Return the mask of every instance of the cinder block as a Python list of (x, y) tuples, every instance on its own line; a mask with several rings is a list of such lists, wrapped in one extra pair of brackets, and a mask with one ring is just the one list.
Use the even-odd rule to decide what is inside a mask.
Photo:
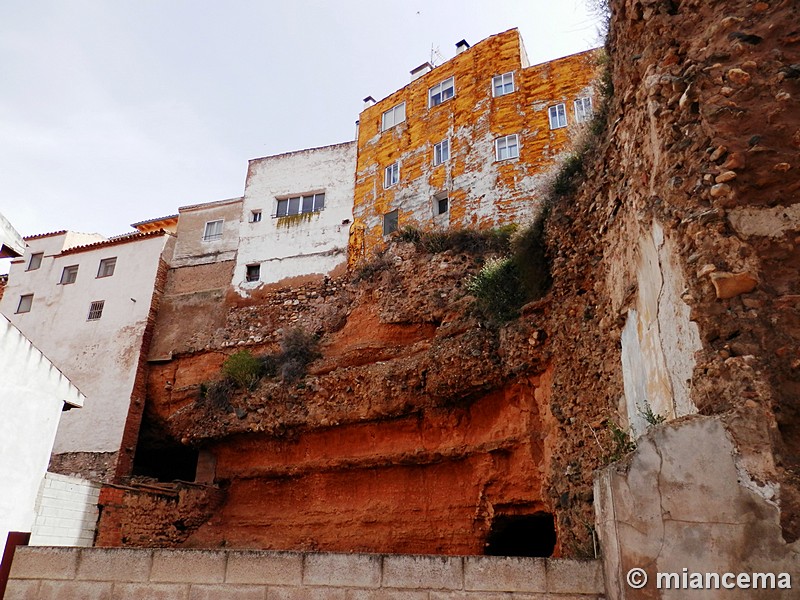
[(62, 600), (66, 599), (95, 600), (111, 600), (113, 583), (109, 582), (73, 581), (43, 581), (40, 586), (38, 600)]
[(76, 579), (81, 580), (88, 580), (118, 582), (148, 582), (152, 556), (152, 550), (145, 550), (118, 548), (109, 549), (93, 548), (87, 548), (81, 552)]
[(317, 585), (337, 587), (348, 587), (375, 588), (380, 586), (381, 580), (381, 557), (377, 555), (319, 553), (321, 554), (306, 554), (303, 573), (303, 585)]
[(226, 584), (219, 585), (191, 585), (189, 595), (189, 600), (266, 600), (267, 594), (267, 588), (263, 586), (233, 585)]
[(35, 547), (18, 547), (15, 554), (10, 575), (11, 579), (46, 579), (65, 580), (74, 579), (76, 574), (78, 558), (81, 551), (79, 549), (63, 548)]
[(9, 580), (5, 591), (4, 600), (38, 600), (38, 589), (41, 582), (37, 580)]
[(347, 590), (345, 600), (428, 600), (429, 596), (427, 591), (398, 590), (381, 589), (375, 590)]
[(344, 589), (317, 587), (269, 587), (267, 590), (267, 600), (346, 600)]
[(303, 554), (286, 552), (250, 551), (232, 551), (228, 553), (227, 568), (224, 580), (229, 583), (273, 585), (302, 585)]
[(159, 582), (192, 583), (221, 583), (225, 580), (226, 558), (226, 553), (221, 551), (191, 550), (154, 550), (150, 575), (150, 581)]
[(597, 560), (584, 561), (565, 559), (548, 559), (546, 566), (547, 592), (574, 594), (603, 594), (605, 590), (601, 561)]
[(463, 563), (461, 557), (438, 556), (417, 556), (385, 555), (383, 559), (383, 569), (382, 586), (391, 588), (432, 589), (463, 589)]
[(430, 593), (429, 600), (512, 600), (512, 593), (490, 593), (474, 591), (440, 591)]
[(185, 584), (167, 584), (145, 583), (115, 583), (113, 589), (112, 600), (188, 600), (189, 596), (189, 586)]
[(464, 557), (464, 590), (476, 591), (523, 592), (546, 592), (546, 574), (545, 559), (510, 557), (478, 556)]

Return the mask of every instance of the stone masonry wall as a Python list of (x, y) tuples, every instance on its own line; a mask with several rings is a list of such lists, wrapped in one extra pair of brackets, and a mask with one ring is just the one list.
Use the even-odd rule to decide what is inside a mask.
[(100, 549), (64, 549), (19, 547), (15, 556), (5, 600), (50, 600), (68, 598), (103, 600), (139, 599), (202, 600), (299, 600), (307, 598), (330, 600), (597, 600), (603, 598), (604, 587), (598, 561), (586, 561), (467, 556), (455, 557), (400, 555), (324, 554), (285, 552)]

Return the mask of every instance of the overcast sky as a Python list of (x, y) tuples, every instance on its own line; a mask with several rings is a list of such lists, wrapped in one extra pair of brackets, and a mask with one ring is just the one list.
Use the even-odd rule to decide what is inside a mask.
[(454, 56), (456, 42), (464, 38), (471, 44), (512, 27), (520, 28), (532, 65), (600, 45), (597, 22), (583, 0), (331, 0), (231, 0), (227, 2), (200, 0), (1, 0), (0, 5), (0, 210), (24, 236), (62, 229), (114, 235), (127, 232), (130, 223), (175, 213), (178, 207), (242, 195), (248, 159), (355, 139), (355, 123), (366, 95), (380, 99), (408, 83), (410, 70), (431, 58), (432, 47), (438, 64)]

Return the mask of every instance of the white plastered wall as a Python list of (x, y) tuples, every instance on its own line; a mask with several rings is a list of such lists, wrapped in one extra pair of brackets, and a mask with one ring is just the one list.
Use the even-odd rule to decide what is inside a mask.
[[(12, 263), (8, 286), (0, 303), (0, 310), (85, 393), (87, 400), (81, 411), (68, 411), (62, 416), (53, 452), (115, 452), (119, 450), (126, 419), (160, 258), (172, 249), (172, 236), (157, 235), (66, 254), (54, 254), (66, 236), (49, 237), (31, 240), (23, 260)], [(110, 277), (97, 278), (100, 259), (117, 257), (114, 274)], [(79, 266), (76, 283), (67, 285), (59, 284), (63, 267), (71, 265)], [(30, 312), (15, 314), (21, 294), (35, 294)], [(43, 251), (45, 256), (40, 269), (24, 271), (31, 253)], [(105, 300), (102, 318), (92, 321), (87, 320), (90, 303)]]
[(0, 541), (4, 544), (9, 531), (30, 531), (34, 521), (34, 508), (40, 483), (46, 472), (64, 401), (79, 407), (85, 399), (78, 389), (7, 319), (0, 315), (0, 372), (2, 376), (0, 387), (0, 480), (2, 488), (0, 495)]
[[(262, 284), (276, 282), (289, 277), (314, 274), (328, 274), (346, 261), (349, 226), (352, 216), (356, 154), (355, 141), (252, 160), (249, 166), (243, 204), (238, 255), (232, 284), (242, 295)], [(277, 198), (319, 192), (325, 192), (325, 206), (322, 211), (305, 215), (297, 219), (279, 219), (272, 216), (276, 213)], [(259, 282), (246, 282), (246, 266), (252, 264), (261, 264), (261, 276)], [(253, 210), (262, 210), (261, 222), (250, 223), (250, 216)]]

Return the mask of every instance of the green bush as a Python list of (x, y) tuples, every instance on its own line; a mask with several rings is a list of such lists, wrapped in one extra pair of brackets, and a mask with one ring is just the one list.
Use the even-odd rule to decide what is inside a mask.
[(405, 226), (398, 234), (398, 238), (403, 241), (413, 243), (418, 249), (428, 253), (435, 254), (451, 250), (456, 252), (476, 254), (492, 252), (502, 254), (508, 253), (511, 238), (517, 227), (514, 223), (502, 227), (486, 230), (463, 229), (427, 231), (421, 231), (413, 227)]
[(248, 350), (243, 350), (233, 354), (226, 359), (222, 366), (222, 374), (224, 378), (233, 382), (237, 387), (247, 389), (253, 389), (264, 373), (262, 361), (255, 357)]
[(317, 337), (306, 332), (301, 328), (294, 328), (284, 333), (280, 343), (280, 352), (266, 355), (260, 357), (262, 372), (269, 377), (275, 377), (280, 376), (284, 382), (294, 382), (306, 376), (308, 364), (321, 357), (318, 347), (319, 343)]
[(515, 318), (519, 315), (519, 309), (525, 301), (525, 295), (521, 284), (519, 270), (513, 258), (508, 257), (497, 259), (489, 259), (479, 273), (468, 280), (466, 287), (468, 292), (476, 298), (477, 307), (483, 314), (500, 322), (505, 322)]
[(236, 387), (235, 383), (229, 379), (224, 379), (200, 384), (200, 398), (212, 408), (224, 411), (230, 407), (230, 399)]

